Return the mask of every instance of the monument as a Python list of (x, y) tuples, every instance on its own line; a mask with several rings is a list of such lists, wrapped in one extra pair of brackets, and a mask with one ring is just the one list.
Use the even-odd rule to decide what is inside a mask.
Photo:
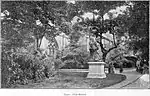
[(106, 78), (106, 75), (104, 69), (105, 62), (88, 62), (89, 66), (89, 72), (87, 76), (87, 78)]
[(93, 39), (95, 38), (90, 38), (90, 43), (89, 41), (90, 49), (89, 47), (90, 53), (90, 62), (88, 62), (89, 66), (89, 72), (87, 76), (87, 78), (106, 78), (105, 69), (104, 71), (105, 62), (101, 62), (100, 59), (98, 52), (97, 53), (98, 47), (95, 40)]

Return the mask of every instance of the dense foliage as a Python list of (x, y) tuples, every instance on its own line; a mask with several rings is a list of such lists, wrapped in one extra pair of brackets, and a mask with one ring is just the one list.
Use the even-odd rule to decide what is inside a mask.
[(64, 66), (61, 68), (68, 69), (88, 69), (88, 64), (87, 63), (89, 59), (89, 52), (88, 52), (84, 49), (80, 48), (83, 46), (79, 46), (75, 45), (73, 47), (73, 45), (68, 49), (64, 50), (64, 55), (63, 53), (62, 61), (64, 62)]
[[(1, 22), (2, 27), (1, 31), (2, 35), (2, 83), (3, 83), (2, 87), (9, 87), (9, 85), (18, 83), (22, 84), (26, 84), (29, 80), (39, 81), (44, 79), (45, 77), (49, 78), (50, 74), (54, 74), (54, 70), (50, 71), (52, 69), (56, 69), (52, 67), (54, 66), (58, 67), (60, 63), (58, 59), (54, 60), (51, 58), (45, 58), (44, 54), (39, 53), (39, 48), (41, 44), (42, 38), (46, 35), (53, 38), (58, 34), (54, 26), (54, 20), (56, 24), (56, 22), (60, 21), (59, 16), (54, 8), (58, 9), (58, 7), (62, 7), (59, 5), (64, 5), (65, 3), (64, 1), (56, 2), (55, 1), (49, 2), (45, 1), (41, 2), (41, 1), (36, 2), (32, 1), (4, 1), (3, 0), (2, 5), (1, 13), (3, 13), (2, 19)], [(25, 49), (32, 44), (34, 47), (31, 53), (28, 49), (26, 53), (22, 51), (18, 53), (18, 49), (24, 48)]]
[(148, 63), (149, 59), (149, 26), (148, 28), (149, 24), (149, 13), (148, 15), (149, 9), (148, 11), (149, 7), (149, 3), (147, 2), (134, 2), (135, 5), (134, 6), (131, 10), (131, 17), (133, 21), (132, 25), (131, 25), (129, 30), (131, 31), (129, 31), (131, 42), (130, 41), (129, 45), (132, 50), (134, 50), (135, 54), (137, 54), (137, 56), (141, 57), (143, 62), (144, 60), (146, 64), (149, 65)]
[[(133, 64), (132, 60), (126, 60), (128, 59), (121, 54), (127, 54), (133, 51), (135, 56), (142, 59), (142, 65), (146, 64), (149, 65), (149, 18), (149, 2), (143, 1), (128, 2), (116, 1), (115, 2), (111, 1), (75, 1), (75, 3), (67, 3), (67, 1), (2, 1), (1, 13), (4, 15), (1, 18), (1, 32), (2, 36), (1, 40), (2, 50), (2, 87), (8, 87), (12, 84), (27, 84), (30, 79), (37, 82), (54, 75), (56, 70), (60, 68), (88, 68), (87, 61), (88, 63), (89, 54), (86, 50), (77, 44), (82, 34), (86, 34), (92, 33), (95, 37), (101, 49), (102, 53), (102, 60), (109, 63), (114, 62), (121, 64), (124, 64), (121, 62), (131, 63)], [(43, 37), (53, 38), (49, 40), (52, 40), (58, 35), (62, 32), (69, 36), (70, 42), (70, 46), (58, 54), (56, 58), (47, 57), (43, 54), (39, 50)], [(117, 8), (121, 6), (127, 6), (127, 9), (123, 13), (118, 15), (117, 17), (113, 17), (113, 13), (109, 11)], [(92, 19), (84, 18), (83, 15), (88, 12), (93, 14)], [(106, 40), (111, 43), (111, 47), (107, 48), (102, 40)], [(102, 36), (108, 32), (114, 37), (111, 41), (109, 37)], [(35, 46), (34, 47), (31, 53), (27, 48), (31, 45)], [(104, 15), (108, 14), (109, 19), (104, 19)], [(125, 47), (124, 49), (119, 46), (123, 44)], [(79, 18), (74, 22), (75, 17)], [(125, 40), (120, 39), (124, 36)], [(97, 18), (94, 16), (98, 16)]]
[(11, 53), (5, 54), (7, 53), (2, 52), (2, 57), (3, 55), (2, 62), (2, 87), (8, 87), (12, 85), (13, 84), (26, 84), (30, 81), (34, 82), (38, 82), (50, 77), (54, 75), (55, 75), (55, 69), (56, 71), (61, 63), (58, 59), (54, 60), (51, 58), (44, 58), (44, 56), (37, 54), (39, 55), (34, 55), (29, 53), (25, 53), (21, 52), (22, 53), (16, 52)]

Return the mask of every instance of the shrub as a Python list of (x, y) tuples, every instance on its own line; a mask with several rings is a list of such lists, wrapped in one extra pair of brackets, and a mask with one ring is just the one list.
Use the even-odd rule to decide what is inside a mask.
[(10, 87), (11, 85), (18, 84), (27, 84), (30, 80), (36, 82), (44, 80), (45, 78), (49, 78), (51, 75), (49, 74), (53, 74), (54, 67), (54, 61), (50, 58), (43, 58), (43, 55), (35, 55), (28, 53), (20, 53), (14, 52), (9, 54), (4, 52), (3, 51), (2, 64), (2, 87)]
[(9, 74), (10, 76), (9, 69), (10, 64), (11, 66), (11, 61), (9, 60), (9, 56), (7, 54), (2, 51), (2, 55), (1, 64), (1, 87), (6, 87), (4, 88), (9, 87), (8, 82)]
[(65, 56), (62, 57), (62, 61), (64, 62), (64, 66), (61, 68), (70, 69), (87, 69), (88, 68), (88, 64), (87, 64), (89, 56), (89, 54), (86, 50), (82, 50), (81, 47), (76, 47), (78, 48), (71, 48), (71, 50), (68, 50), (70, 51), (66, 53)]
[(74, 60), (66, 60), (64, 61), (65, 65), (64, 64), (63, 68), (68, 69), (76, 69), (77, 68), (76, 63), (76, 61)]
[(54, 62), (55, 70), (57, 70), (63, 66), (64, 66), (61, 60), (62, 59), (56, 58), (58, 59), (54, 59)]

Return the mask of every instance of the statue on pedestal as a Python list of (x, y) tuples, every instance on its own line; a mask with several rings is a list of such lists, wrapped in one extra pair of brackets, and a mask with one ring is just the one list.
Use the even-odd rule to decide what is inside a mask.
[(100, 59), (99, 53), (97, 52), (99, 49), (99, 48), (95, 39), (91, 37), (90, 38), (89, 44), (90, 48), (89, 47), (90, 55), (90, 61), (99, 61)]
[(101, 61), (100, 56), (98, 52), (99, 48), (97, 43), (94, 37), (89, 38), (90, 42), (89, 40), (89, 45), (90, 57), (90, 61), (88, 62), (89, 66), (89, 72), (87, 76), (87, 78), (106, 78), (105, 70), (104, 65), (105, 67), (105, 62), (101, 62), (100, 59)]

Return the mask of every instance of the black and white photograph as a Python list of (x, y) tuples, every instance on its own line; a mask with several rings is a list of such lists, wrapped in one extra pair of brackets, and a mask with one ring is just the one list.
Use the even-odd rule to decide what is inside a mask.
[[(149, 5), (150, 1), (133, 1), (129, 0), (121, 1), (105, 1), (95, 0), (89, 1), (81, 0), (63, 0), (59, 1), (51, 0), (15, 0), (17, 1), (1, 0), (1, 35), (0, 39), (1, 47), (1, 88), (4, 89), (76, 89), (146, 89), (150, 89), (149, 76)], [(88, 96), (81, 93), (82, 94), (70, 95), (63, 95), (66, 96)]]

